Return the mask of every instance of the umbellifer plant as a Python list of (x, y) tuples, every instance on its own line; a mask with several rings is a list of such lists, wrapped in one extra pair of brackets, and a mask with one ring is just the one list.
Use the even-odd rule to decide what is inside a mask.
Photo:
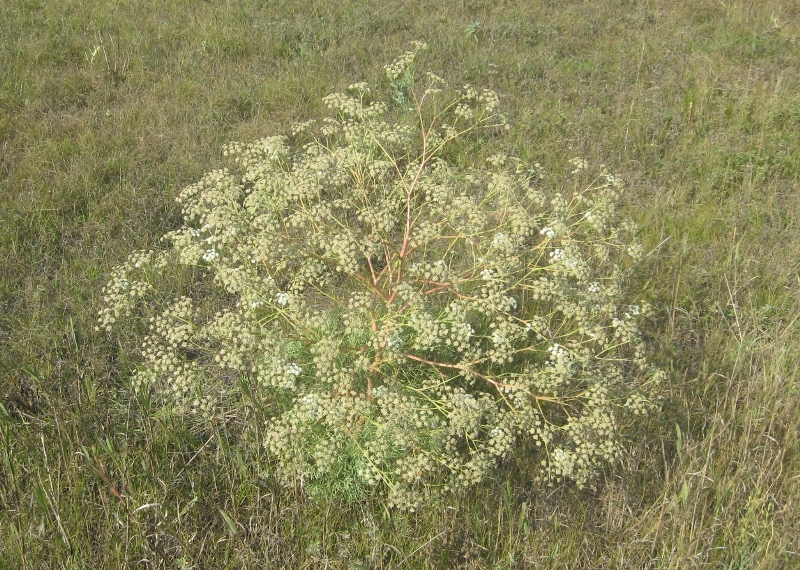
[[(383, 492), (394, 507), (413, 508), (433, 489), (459, 489), (485, 479), (497, 463), (525, 440), (540, 448), (542, 482), (570, 479), (581, 486), (620, 452), (620, 417), (647, 409), (661, 373), (649, 366), (637, 327), (646, 306), (625, 304), (624, 269), (641, 256), (632, 225), (619, 221), (615, 208), (620, 181), (602, 168), (592, 183), (569, 196), (546, 186), (539, 167), (487, 149), (508, 126), (495, 93), (466, 86), (455, 90), (434, 74), (415, 79), (410, 69), (421, 44), (386, 67), (388, 89), (383, 100), (362, 83), (324, 99), (333, 116), (295, 126), (291, 135), (226, 145), (233, 168), (213, 171), (180, 193), (186, 223), (164, 237), (172, 246), (165, 251), (136, 252), (114, 272), (105, 290), (99, 328), (108, 329), (136, 318), (146, 319), (133, 387), (157, 404), (189, 419), (229, 417), (243, 411), (243, 393), (257, 393), (266, 449), (279, 477), (288, 482), (301, 481), (313, 494)], [(159, 284), (181, 265), (210, 278), (197, 295), (166, 299)], [(465, 166), (475, 153), (486, 153), (478, 166)], [(575, 158), (576, 174), (588, 165)]]

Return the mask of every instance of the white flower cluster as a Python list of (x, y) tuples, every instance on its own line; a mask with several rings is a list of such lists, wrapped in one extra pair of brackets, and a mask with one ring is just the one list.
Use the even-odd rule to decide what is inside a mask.
[(114, 268), (110, 279), (102, 291), (104, 305), (98, 316), (97, 330), (111, 330), (117, 320), (133, 312), (141, 301), (152, 291), (153, 287), (149, 279), (149, 271), (158, 271), (167, 266), (167, 257), (163, 254), (150, 251), (136, 251), (129, 255), (125, 263)]
[(406, 52), (384, 67), (387, 76), (391, 81), (396, 80), (402, 77), (413, 63), (419, 51), (427, 49), (427, 45), (424, 42), (414, 41), (412, 45), (412, 49)]
[[(453, 139), (499, 132), (508, 127), (495, 94), (467, 86), (456, 90), (429, 76), (436, 87), (408, 99), (417, 103), (416, 113), (391, 115), (391, 92), (383, 103), (366, 83), (351, 84), (350, 94), (333, 94), (324, 100), (335, 116), (293, 128), (293, 138), (270, 137), (248, 144), (232, 143), (224, 147), (236, 169), (213, 171), (180, 194), (186, 225), (169, 235), (170, 251), (135, 254), (111, 274), (99, 326), (105, 330), (153, 306), (140, 347), (141, 360), (134, 384), (161, 404), (190, 415), (207, 417), (222, 408), (228, 416), (243, 412), (242, 385), (258, 392), (267, 453), (286, 482), (303, 481), (311, 492), (344, 488), (365, 493), (378, 485), (393, 505), (413, 509), (430, 491), (433, 480), (452, 490), (479, 482), (525, 437), (541, 446), (543, 482), (567, 478), (582, 484), (619, 452), (618, 415), (647, 411), (662, 375), (648, 364), (638, 327), (648, 308), (623, 302), (621, 259), (638, 251), (633, 227), (618, 220), (614, 206), (621, 184), (605, 171), (594, 185), (570, 197), (544, 188), (539, 164), (529, 168), (503, 151), (490, 154), (489, 168), (463, 169), (447, 163), (445, 150)], [(194, 295), (163, 304), (163, 295), (148, 275), (170, 271), (183, 265), (209, 277)], [(403, 77), (420, 45), (385, 68), (390, 79)], [(572, 161), (577, 171), (590, 167), (585, 161)]]

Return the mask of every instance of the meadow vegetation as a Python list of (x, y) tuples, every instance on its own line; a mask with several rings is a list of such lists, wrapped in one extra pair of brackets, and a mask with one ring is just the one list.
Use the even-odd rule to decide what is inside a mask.
[[(0, 307), (0, 568), (144, 568), (788, 568), (800, 564), (800, 500), (798, 326), (800, 296), (800, 5), (779, 1), (608, 1), (407, 3), (401, 2), (105, 2), (10, 0), (0, 4)], [(505, 448), (497, 465), (482, 481), (424, 501), (413, 511), (388, 506), (381, 492), (310, 494), (304, 479), (283, 478), (262, 443), (269, 430), (248, 415), (262, 404), (243, 382), (238, 396), (250, 403), (193, 422), (134, 387), (139, 367), (137, 340), (96, 330), (108, 279), (133, 250), (161, 249), (161, 236), (182, 228), (181, 192), (228, 163), (222, 149), (248, 152), (229, 143), (292, 134), (292, 125), (329, 115), (325, 97), (361, 83), (387, 86), (384, 67), (416, 39), (429, 45), (417, 55), (416, 70), (434, 72), (450, 85), (489, 87), (513, 126), (502, 138), (490, 132), (464, 139), (445, 156), (454, 167), (489, 169), (485, 160), (514, 148), (513, 157), (545, 177), (540, 191), (580, 189), (573, 158), (579, 157), (599, 172), (602, 163), (624, 184), (617, 210), (637, 223), (642, 255), (624, 276), (625, 303), (647, 302), (654, 312), (638, 329), (647, 359), (664, 372), (658, 409), (625, 422), (619, 454), (588, 484), (542, 482), (536, 445)], [(214, 285), (197, 272), (170, 264), (164, 290), (203, 300)], [(468, 260), (467, 287), (479, 287), (484, 261)], [(282, 361), (284, 380), (301, 372)]]

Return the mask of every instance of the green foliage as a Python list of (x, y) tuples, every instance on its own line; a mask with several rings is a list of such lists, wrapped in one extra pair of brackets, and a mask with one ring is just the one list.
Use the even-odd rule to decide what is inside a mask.
[[(662, 374), (648, 364), (637, 326), (648, 307), (626, 303), (625, 268), (642, 256), (632, 225), (619, 219), (614, 209), (621, 182), (604, 169), (579, 191), (561, 193), (544, 182), (539, 170), (503, 153), (490, 154), (483, 165), (463, 167), (448, 159), (461, 140), (482, 150), (509, 128), (495, 93), (466, 86), (455, 90), (433, 73), (416, 82), (410, 69), (421, 43), (386, 67), (388, 103), (362, 82), (323, 100), (334, 116), (295, 125), (292, 134), (225, 146), (234, 167), (210, 172), (179, 195), (186, 223), (165, 236), (172, 248), (161, 252), (135, 252), (106, 285), (99, 326), (126, 328), (128, 314), (147, 318), (147, 333), (140, 341), (141, 361), (133, 382), (135, 388), (187, 419), (242, 415), (241, 379), (261, 395), (265, 449), (285, 483), (302, 481), (315, 496), (357, 497), (377, 487), (393, 505), (412, 510), (435, 489), (455, 490), (480, 482), (524, 439), (542, 449), (539, 481), (587, 483), (601, 466), (618, 456), (620, 417), (649, 409)], [(199, 267), (214, 282), (201, 298), (183, 296), (167, 301), (157, 278), (177, 266)], [(575, 158), (573, 174), (581, 180), (588, 163)]]

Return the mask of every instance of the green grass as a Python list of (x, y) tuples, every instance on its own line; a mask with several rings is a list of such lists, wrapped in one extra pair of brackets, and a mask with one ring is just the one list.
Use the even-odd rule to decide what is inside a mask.
[[(788, 568), (800, 565), (800, 373), (800, 226), (800, 4), (776, 0), (487, 2), (255, 2), (109, 2), (9, 0), (0, 4), (0, 514), (0, 568), (695, 568)], [(420, 66), (455, 82), (490, 86), (499, 93), (515, 124), (510, 141), (527, 161), (541, 163), (555, 182), (566, 180), (567, 161), (577, 155), (605, 165), (629, 182), (624, 208), (640, 223), (649, 254), (630, 286), (658, 309), (647, 332), (654, 357), (670, 374), (662, 412), (633, 427), (628, 453), (593, 490), (539, 489), (530, 482), (524, 452), (501, 467), (495, 479), (465, 495), (430, 505), (413, 515), (385, 511), (378, 501), (346, 504), (316, 502), (275, 482), (254, 433), (244, 443), (233, 439), (225, 423), (200, 437), (127, 395), (128, 348), (93, 330), (101, 286), (112, 266), (178, 224), (177, 192), (222, 163), (221, 144), (284, 132), (292, 121), (322, 115), (321, 97), (357, 80), (380, 81), (383, 67), (417, 38), (431, 45)]]

